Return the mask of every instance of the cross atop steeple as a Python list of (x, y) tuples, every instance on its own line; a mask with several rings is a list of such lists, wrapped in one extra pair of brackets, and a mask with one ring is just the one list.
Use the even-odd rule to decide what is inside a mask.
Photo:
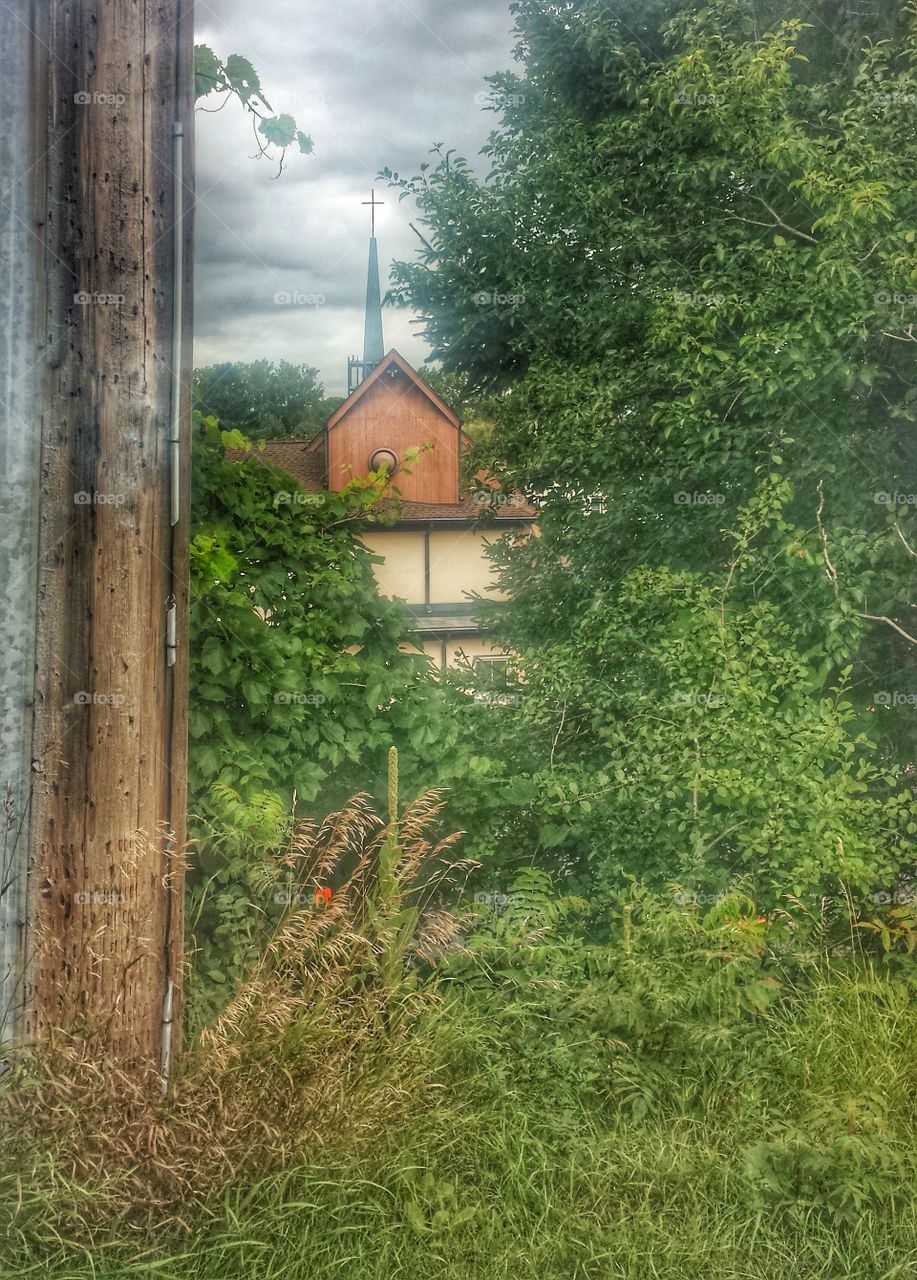
[(367, 205), (371, 206), (371, 236), (375, 239), (375, 208), (384, 204), (384, 201), (375, 201), (374, 187), (371, 193), (371, 200), (367, 202), (360, 202), (365, 206)]

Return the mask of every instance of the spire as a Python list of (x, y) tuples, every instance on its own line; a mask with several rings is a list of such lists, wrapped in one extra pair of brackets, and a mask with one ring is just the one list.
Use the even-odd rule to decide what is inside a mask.
[(384, 358), (381, 295), (379, 275), (377, 241), (374, 235), (370, 240), (366, 298), (363, 360), (366, 374)]
[(385, 355), (382, 321), (382, 311), (377, 242), (375, 236), (375, 208), (385, 202), (376, 200), (374, 190), (370, 201), (361, 203), (371, 206), (371, 232), (366, 295), (363, 360), (350, 357), (347, 364), (348, 397), (359, 384), (382, 360)]

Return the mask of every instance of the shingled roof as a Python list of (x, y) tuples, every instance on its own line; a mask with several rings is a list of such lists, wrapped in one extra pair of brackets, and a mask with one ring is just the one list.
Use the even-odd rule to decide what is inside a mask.
[[(484, 489), (463, 496), (458, 503), (429, 503), (401, 500), (398, 522), (463, 521), (493, 521), (503, 523), (534, 520), (537, 510), (517, 495), (490, 494)], [(320, 432), (311, 440), (269, 440), (253, 453), (237, 450), (227, 451), (227, 457), (237, 461), (249, 457), (264, 461), (285, 471), (308, 492), (326, 491), (324, 433)]]
[(538, 512), (520, 497), (506, 496), (508, 501), (496, 506), (490, 500), (482, 502), (476, 494), (467, 494), (457, 504), (424, 503), (407, 501), (401, 503), (400, 521), (463, 520), (488, 520), (492, 518), (499, 522), (533, 520)]
[(250, 455), (240, 451), (231, 451), (226, 455), (233, 460), (238, 460), (251, 455), (257, 461), (261, 459), (284, 470), (308, 492), (318, 492), (326, 490), (324, 432), (320, 431), (312, 440), (271, 440), (265, 442), (263, 450), (257, 450)]

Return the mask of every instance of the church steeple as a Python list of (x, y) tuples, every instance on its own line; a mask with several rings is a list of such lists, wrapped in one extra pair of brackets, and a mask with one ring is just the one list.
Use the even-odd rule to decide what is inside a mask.
[(362, 203), (371, 207), (371, 236), (370, 240), (365, 309), (363, 361), (351, 357), (348, 361), (348, 395), (352, 393), (359, 384), (382, 360), (385, 353), (382, 320), (382, 309), (378, 259), (378, 249), (375, 233), (375, 208), (385, 202), (376, 200), (374, 190), (370, 201)]
[(377, 242), (374, 234), (370, 240), (365, 313), (363, 358), (364, 366), (364, 376), (384, 358), (381, 294), (379, 274)]

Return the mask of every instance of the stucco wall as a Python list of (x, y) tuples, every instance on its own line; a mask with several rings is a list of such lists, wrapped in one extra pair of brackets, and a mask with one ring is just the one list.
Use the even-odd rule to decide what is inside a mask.
[(383, 556), (385, 561), (373, 567), (379, 589), (385, 596), (401, 598), (413, 605), (421, 605), (425, 602), (424, 593), (424, 559), (425, 553), (423, 532), (380, 531), (374, 530), (363, 532), (362, 541), (372, 553)]
[[(429, 535), (430, 601), (425, 600), (425, 529), (420, 525), (417, 530), (367, 530), (362, 535), (363, 542), (373, 553), (385, 559), (375, 566), (376, 579), (382, 594), (403, 599), (410, 605), (421, 609), (426, 602), (435, 605), (469, 605), (468, 592), (494, 599), (506, 598), (502, 594), (489, 591), (492, 580), (492, 565), (485, 555), (485, 548), (494, 535), (466, 528), (430, 530)], [(505, 652), (483, 636), (456, 636), (445, 639), (445, 667), (460, 667), (480, 656), (497, 656)], [(423, 638), (420, 646), (438, 670), (443, 666), (443, 646), (439, 638)]]
[(485, 555), (485, 548), (495, 537), (470, 529), (432, 530), (430, 536), (430, 604), (460, 603), (466, 599), (466, 592), (479, 594), (491, 599), (504, 599), (505, 595), (490, 590), (493, 580), (493, 567)]
[(376, 580), (383, 594), (404, 599), (411, 605), (468, 603), (467, 593), (479, 594), (490, 599), (504, 599), (504, 594), (490, 590), (492, 582), (492, 565), (485, 555), (485, 548), (494, 536), (469, 529), (430, 530), (430, 601), (425, 599), (424, 561), (425, 553), (423, 527), (416, 530), (368, 530), (362, 536), (363, 543), (374, 553), (384, 557), (384, 563), (375, 566)]

